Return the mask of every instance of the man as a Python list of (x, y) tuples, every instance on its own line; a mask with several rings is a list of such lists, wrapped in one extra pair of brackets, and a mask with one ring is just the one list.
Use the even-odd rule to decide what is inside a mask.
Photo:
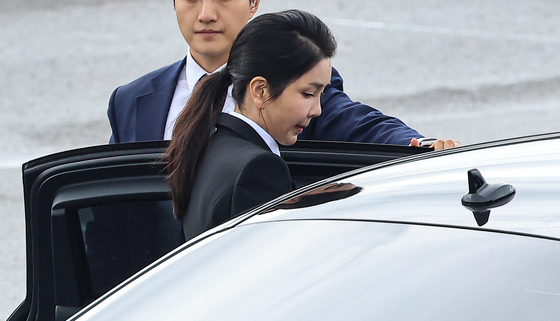
[[(176, 119), (183, 108), (198, 80), (205, 75), (216, 71), (225, 66), (231, 46), (238, 33), (255, 14), (261, 0), (175, 0), (174, 5), (180, 30), (189, 45), (187, 56), (182, 60), (147, 74), (132, 82), (116, 89), (110, 98), (108, 115), (112, 130), (111, 143), (170, 139)], [(343, 79), (333, 67), (331, 82), (325, 89), (321, 98), (322, 116), (313, 119), (309, 126), (299, 135), (299, 139), (363, 142), (418, 146), (428, 140), (398, 119), (383, 114), (374, 108), (351, 100), (343, 91)], [(457, 142), (431, 139), (434, 149), (440, 149), (457, 146)], [(229, 96), (224, 107), (224, 112), (228, 112), (236, 106)]]

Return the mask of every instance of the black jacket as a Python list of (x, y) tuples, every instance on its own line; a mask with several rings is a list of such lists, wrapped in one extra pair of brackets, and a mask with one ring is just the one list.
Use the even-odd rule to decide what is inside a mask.
[(207, 230), (214, 227), (239, 214), (251, 208), (275, 198), (292, 190), (292, 180), (286, 163), (271, 151), (264, 141), (252, 127), (243, 121), (233, 116), (226, 114), (222, 114), (217, 124), (217, 131), (213, 134), (210, 145), (197, 168), (194, 185), (189, 206), (183, 224), (186, 240), (190, 239)]

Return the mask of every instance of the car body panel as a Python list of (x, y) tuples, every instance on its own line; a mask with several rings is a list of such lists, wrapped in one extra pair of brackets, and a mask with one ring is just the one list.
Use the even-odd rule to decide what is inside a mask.
[(76, 320), (221, 320), (369, 320), (374, 319), (391, 320), (424, 319), (437, 320), (554, 320), (560, 312), (560, 284), (554, 282), (560, 278), (560, 245), (557, 241), (457, 228), (360, 221), (307, 220), (293, 221), (251, 223), (213, 236), (170, 258), (102, 301), (76, 316)]

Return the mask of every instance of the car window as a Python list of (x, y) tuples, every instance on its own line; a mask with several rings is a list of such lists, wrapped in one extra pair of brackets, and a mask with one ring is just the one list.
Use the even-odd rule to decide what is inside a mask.
[(183, 235), (180, 223), (173, 218), (172, 212), (171, 201), (148, 201), (144, 202), (127, 202), (83, 208), (77, 210), (79, 218), (91, 280), (92, 296), (96, 298), (127, 278), (176, 247), (183, 242)]

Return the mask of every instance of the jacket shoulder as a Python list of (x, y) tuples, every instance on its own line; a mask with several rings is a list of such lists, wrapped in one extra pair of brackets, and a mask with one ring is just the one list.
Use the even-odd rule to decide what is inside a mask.
[(132, 90), (142, 90), (147, 87), (151, 88), (152, 84), (151, 83), (152, 79), (156, 78), (161, 75), (171, 71), (178, 72), (177, 68), (178, 69), (184, 61), (181, 60), (158, 69), (148, 73), (134, 80), (127, 84), (120, 86), (114, 91), (120, 93), (126, 92)]
[(292, 190), (292, 180), (286, 163), (278, 156), (270, 152), (256, 153), (247, 162), (239, 174), (236, 181), (232, 192), (231, 209), (232, 215), (234, 216), (260, 204), (267, 202), (274, 199), (279, 196)]
[[(184, 59), (163, 67), (149, 73), (125, 85), (119, 87), (114, 90), (110, 98), (107, 114), (112, 131), (110, 143), (119, 143), (136, 141), (135, 133), (138, 125), (133, 117), (136, 107), (136, 97), (158, 91), (162, 91), (172, 95), (178, 76), (184, 65)], [(160, 118), (165, 117), (167, 109), (165, 109), (155, 115), (150, 114), (150, 117), (156, 121), (161, 120)], [(157, 140), (163, 138), (163, 128), (160, 138), (157, 134), (149, 140)], [(158, 100), (159, 105), (165, 105), (165, 100)], [(170, 96), (169, 102), (172, 100)], [(160, 126), (164, 126), (163, 122)]]

